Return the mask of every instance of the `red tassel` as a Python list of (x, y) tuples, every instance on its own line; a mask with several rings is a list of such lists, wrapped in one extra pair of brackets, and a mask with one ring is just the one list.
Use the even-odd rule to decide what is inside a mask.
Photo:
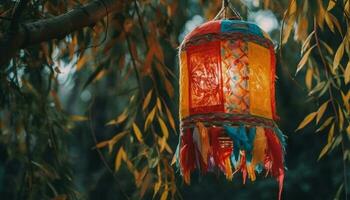
[(202, 174), (205, 174), (208, 170), (208, 165), (206, 164), (205, 163), (198, 148), (196, 147), (195, 149), (197, 153), (196, 154), (197, 157), (195, 158), (197, 158), (199, 163), (197, 163), (197, 165), (199, 164), (200, 166), (196, 166), (201, 169)]
[(246, 182), (246, 179), (248, 174), (247, 172), (246, 159), (246, 155), (244, 151), (241, 155), (241, 159), (240, 168), (242, 175), (243, 180), (243, 184), (247, 183)]
[(211, 127), (210, 129), (209, 127), (210, 139), (210, 143), (212, 150), (212, 155), (216, 166), (218, 166), (224, 173), (230, 170), (225, 168), (228, 166), (226, 164), (226, 159), (230, 157), (232, 152), (232, 146), (225, 145), (221, 144), (220, 137), (224, 136), (223, 133), (223, 129), (220, 127)]
[(283, 186), (284, 174), (283, 157), (283, 153), (282, 146), (275, 134), (271, 129), (265, 129), (265, 134), (267, 139), (268, 147), (268, 152), (267, 152), (271, 159), (272, 163), (271, 170), (272, 176), (276, 178), (279, 184), (279, 199), (281, 199), (282, 192)]
[(192, 136), (192, 133), (190, 129), (188, 129), (181, 137), (181, 142), (182, 146), (180, 152), (180, 163), (181, 169), (184, 179), (184, 181), (188, 184), (190, 184), (190, 176), (191, 172), (195, 169), (196, 156), (195, 158), (195, 148)]

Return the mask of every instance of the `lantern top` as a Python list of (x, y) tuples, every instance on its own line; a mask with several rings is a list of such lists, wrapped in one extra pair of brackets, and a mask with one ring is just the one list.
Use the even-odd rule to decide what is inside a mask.
[(242, 39), (248, 41), (252, 41), (257, 43), (267, 48), (273, 48), (273, 44), (268, 34), (263, 31), (260, 27), (253, 23), (241, 20), (234, 19), (230, 20), (225, 19), (223, 20), (215, 20), (209, 21), (197, 27), (187, 35), (185, 36), (183, 44), (181, 45), (181, 49), (184, 49), (190, 46), (206, 41), (210, 41), (230, 39)]

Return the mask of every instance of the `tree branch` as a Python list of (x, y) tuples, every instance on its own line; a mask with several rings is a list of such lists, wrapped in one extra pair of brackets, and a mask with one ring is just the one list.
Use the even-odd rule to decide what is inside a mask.
[(79, 30), (85, 27), (94, 25), (100, 20), (104, 18), (107, 14), (122, 8), (122, 1), (112, 0), (96, 0), (86, 5), (72, 10), (64, 14), (52, 18), (39, 20), (34, 22), (21, 24), (15, 32), (10, 30), (3, 38), (0, 38), (0, 67), (6, 64), (14, 55), (19, 49), (53, 39), (62, 39), (67, 35), (77, 30)]

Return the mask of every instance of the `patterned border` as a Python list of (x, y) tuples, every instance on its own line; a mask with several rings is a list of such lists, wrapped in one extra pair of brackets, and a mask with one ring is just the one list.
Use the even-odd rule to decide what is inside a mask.
[(272, 129), (276, 127), (275, 123), (273, 120), (257, 116), (246, 114), (221, 113), (210, 113), (206, 114), (202, 114), (192, 115), (182, 120), (181, 119), (181, 123), (180, 127), (182, 131), (189, 128), (193, 128), (197, 122), (200, 122), (207, 126), (213, 126), (234, 125), (238, 125), (242, 124), (254, 126), (260, 126)]
[(191, 46), (194, 46), (202, 44), (213, 41), (228, 40), (242, 40), (247, 42), (250, 41), (254, 42), (266, 48), (273, 49), (274, 47), (273, 43), (269, 40), (253, 34), (245, 33), (235, 33), (225, 32), (221, 32), (219, 33), (215, 33), (205, 34), (193, 37), (184, 42), (184, 44), (180, 47), (182, 51), (185, 50)]

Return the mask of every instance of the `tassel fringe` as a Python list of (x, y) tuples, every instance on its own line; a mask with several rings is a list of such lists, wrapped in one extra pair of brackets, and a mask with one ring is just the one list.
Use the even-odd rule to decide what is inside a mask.
[(174, 156), (174, 161), (184, 179), (185, 183), (190, 184), (190, 177), (192, 172), (196, 169), (203, 173), (215, 171), (218, 169), (223, 172), (228, 180), (232, 180), (235, 173), (242, 172), (243, 183), (245, 184), (247, 177), (252, 181), (256, 181), (256, 173), (260, 174), (264, 170), (268, 176), (269, 174), (277, 180), (279, 187), (279, 200), (281, 198), (284, 176), (284, 158), (286, 141), (284, 136), (280, 129), (276, 128), (266, 128), (259, 126), (246, 126), (242, 124), (238, 126), (208, 127), (198, 121), (195, 128), (189, 129), (181, 133), (180, 142)]

